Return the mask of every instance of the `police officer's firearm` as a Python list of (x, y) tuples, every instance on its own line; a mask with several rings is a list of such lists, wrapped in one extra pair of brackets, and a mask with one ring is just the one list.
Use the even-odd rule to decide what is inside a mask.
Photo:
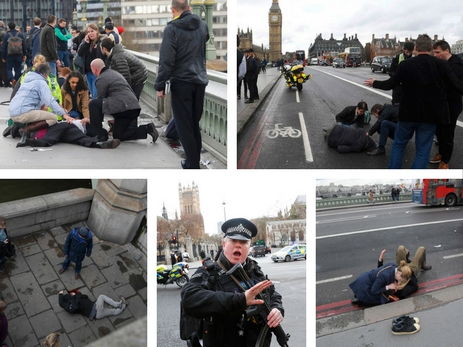
[[(256, 346), (259, 346), (259, 341), (263, 341), (269, 329), (267, 322), (267, 318), (271, 310), (268, 295), (264, 295), (263, 293), (259, 293), (255, 296), (259, 299), (264, 301), (264, 305), (259, 305), (260, 307), (246, 311), (246, 316), (249, 317), (259, 314), (263, 321), (263, 325), (261, 330), (257, 341)], [(237, 262), (226, 274), (229, 275), (237, 275), (244, 283), (248, 289), (253, 287), (252, 281), (244, 270), (241, 263)], [(287, 341), (289, 340), (290, 334), (285, 332), (280, 324), (276, 327), (270, 329), (274, 334), (278, 342), (281, 347), (289, 347)], [(245, 289), (241, 286), (239, 286), (244, 293)], [(243, 324), (244, 322), (239, 323)]]

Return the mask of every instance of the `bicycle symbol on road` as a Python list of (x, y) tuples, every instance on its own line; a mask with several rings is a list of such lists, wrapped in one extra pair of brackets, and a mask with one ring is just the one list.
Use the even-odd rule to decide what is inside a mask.
[(281, 135), (281, 137), (286, 137), (297, 138), (301, 136), (301, 131), (297, 129), (294, 129), (290, 126), (282, 128), (278, 127), (283, 124), (281, 123), (275, 123), (275, 128), (268, 131), (267, 133), (267, 137), (270, 138), (276, 138)]

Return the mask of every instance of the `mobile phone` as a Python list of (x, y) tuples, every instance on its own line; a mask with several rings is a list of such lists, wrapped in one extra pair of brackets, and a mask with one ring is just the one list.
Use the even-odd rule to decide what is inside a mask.
[(165, 84), (164, 94), (167, 95), (170, 91), (170, 81), (167, 81)]

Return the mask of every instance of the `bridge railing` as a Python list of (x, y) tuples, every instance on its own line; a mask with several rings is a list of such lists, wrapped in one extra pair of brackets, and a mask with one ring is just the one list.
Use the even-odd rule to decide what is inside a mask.
[[(227, 74), (219, 72), (208, 70), (209, 83), (206, 89), (203, 114), (200, 122), (200, 126), (203, 144), (206, 149), (224, 163), (226, 163), (227, 159)], [(166, 98), (158, 98), (154, 85), (157, 75), (159, 63), (159, 58), (133, 51), (129, 51), (141, 59), (148, 69), (148, 78), (140, 98), (142, 102), (161, 118), (166, 125), (172, 117), (171, 98), (169, 93)]]
[[(363, 196), (356, 196), (341, 198), (333, 198), (318, 200), (316, 202), (316, 209), (328, 208), (345, 206), (362, 205), (367, 205), (369, 202), (369, 195)], [(375, 203), (393, 202), (391, 195), (383, 194), (385, 195), (374, 195)], [(412, 193), (401, 193), (398, 201), (412, 201)]]

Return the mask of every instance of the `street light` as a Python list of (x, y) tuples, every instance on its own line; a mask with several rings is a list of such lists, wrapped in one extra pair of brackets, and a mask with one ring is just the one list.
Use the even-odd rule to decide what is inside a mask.
[(223, 205), (224, 211), (224, 223), (226, 220), (226, 204), (224, 200), (222, 204)]
[(108, 0), (101, 0), (101, 1), (103, 4), (103, 16), (105, 20), (108, 16), (107, 9), (107, 3), (110, 1)]
[(84, 30), (86, 26), (87, 17), (86, 19), (87, 0), (80, 0), (80, 3), (82, 11), (82, 16), (81, 21), (82, 19)]

